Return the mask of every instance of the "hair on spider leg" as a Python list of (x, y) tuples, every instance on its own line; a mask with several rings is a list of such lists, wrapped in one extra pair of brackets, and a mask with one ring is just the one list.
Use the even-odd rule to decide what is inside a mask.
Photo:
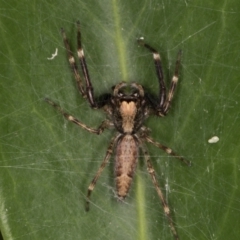
[(162, 191), (162, 189), (157, 180), (157, 176), (145, 143), (151, 144), (164, 151), (169, 155), (174, 157), (185, 164), (190, 165), (189, 161), (177, 154), (170, 148), (161, 144), (150, 137), (151, 128), (145, 127), (144, 123), (147, 118), (151, 116), (163, 117), (167, 115), (173, 98), (179, 77), (179, 72), (182, 54), (179, 50), (176, 61), (174, 73), (168, 91), (165, 84), (160, 54), (156, 49), (145, 43), (143, 37), (137, 40), (138, 44), (142, 46), (151, 52), (156, 72), (156, 77), (158, 85), (158, 93), (156, 97), (150, 93), (141, 85), (137, 83), (129, 84), (125, 82), (121, 82), (115, 85), (109, 92), (99, 96), (95, 95), (93, 86), (90, 78), (81, 40), (80, 23), (77, 21), (77, 55), (81, 73), (78, 70), (78, 65), (75, 60), (66, 35), (62, 28), (62, 37), (67, 54), (70, 67), (71, 66), (78, 89), (83, 98), (87, 101), (92, 109), (100, 109), (104, 111), (106, 115), (106, 119), (102, 121), (98, 128), (92, 128), (83, 123), (75, 117), (68, 113), (52, 100), (45, 98), (46, 102), (53, 107), (68, 120), (85, 130), (93, 134), (99, 135), (106, 129), (115, 128), (115, 134), (111, 139), (109, 143), (104, 157), (101, 164), (89, 185), (87, 190), (86, 203), (86, 210), (89, 211), (90, 198), (100, 176), (113, 154), (114, 156), (114, 168), (116, 191), (117, 198), (122, 202), (127, 196), (132, 184), (140, 153), (142, 153), (146, 167), (162, 206), (172, 234), (175, 240), (179, 239), (178, 233), (173, 220), (171, 210)]

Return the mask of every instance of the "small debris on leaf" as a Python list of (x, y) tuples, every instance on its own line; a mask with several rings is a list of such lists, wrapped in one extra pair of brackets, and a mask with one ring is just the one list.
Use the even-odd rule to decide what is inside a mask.
[(208, 143), (217, 143), (219, 141), (219, 137), (215, 136), (214, 136), (208, 140)]
[(56, 48), (55, 53), (52, 54), (52, 57), (46, 59), (51, 60), (52, 60), (57, 56), (58, 52), (58, 48)]

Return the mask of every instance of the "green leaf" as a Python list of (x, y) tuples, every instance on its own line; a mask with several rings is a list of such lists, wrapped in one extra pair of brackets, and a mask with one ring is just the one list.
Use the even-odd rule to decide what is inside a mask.
[[(72, 74), (69, 67), (59, 28), (64, 27), (72, 49), (76, 51), (76, 21), (80, 19), (84, 50), (90, 74), (96, 95), (110, 91), (111, 87), (120, 81), (137, 82), (145, 86), (148, 90), (157, 94), (157, 80), (151, 53), (136, 44), (136, 38), (144, 37), (145, 41), (160, 51), (165, 79), (169, 87), (174, 70), (176, 55), (180, 48), (183, 52), (180, 81), (168, 116), (160, 119), (153, 117), (146, 121), (146, 125), (152, 130), (151, 135), (155, 140), (170, 147), (179, 154), (192, 161), (192, 167), (188, 167), (153, 146), (148, 147), (158, 180), (172, 211), (175, 224), (181, 239), (236, 239), (240, 236), (239, 223), (239, 162), (240, 148), (239, 131), (240, 127), (239, 114), (240, 89), (239, 78), (239, 10), (240, 4), (237, 0), (223, 1), (145, 1), (65, 1), (60, 4), (52, 1), (11, 1), (1, 3), (0, 27), (1, 31), (0, 46), (0, 69), (1, 83), (0, 106), (1, 111), (0, 126), (1, 133), (0, 166), (0, 229), (4, 239), (136, 239), (173, 239), (171, 232), (155, 189), (147, 172), (143, 157), (140, 158), (133, 185), (128, 197), (124, 203), (120, 203), (116, 200), (113, 168), (114, 157), (99, 179), (91, 197), (90, 211), (86, 214), (84, 207), (87, 189), (102, 161), (114, 131), (106, 131), (100, 136), (96, 136), (81, 129), (66, 120), (57, 112), (43, 101), (44, 97), (48, 97), (57, 102), (71, 114), (90, 126), (97, 127), (105, 117), (103, 113), (90, 109), (89, 105), (79, 94)], [(219, 137), (219, 142), (212, 144), (208, 143), (208, 139), (215, 135)], [(57, 47), (58, 54), (52, 61), (48, 59)]]

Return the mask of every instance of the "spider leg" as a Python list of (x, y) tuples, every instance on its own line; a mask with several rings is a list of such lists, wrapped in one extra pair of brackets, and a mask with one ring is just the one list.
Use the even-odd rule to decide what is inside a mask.
[(157, 75), (159, 82), (159, 103), (156, 108), (157, 112), (157, 114), (161, 116), (165, 116), (167, 113), (169, 109), (174, 93), (179, 77), (179, 70), (181, 59), (181, 51), (178, 52), (177, 58), (176, 62), (174, 75), (172, 79), (170, 89), (166, 98), (166, 90), (162, 69), (160, 54), (153, 48), (149, 45), (145, 43), (142, 39), (139, 39), (138, 42), (139, 44), (144, 46), (146, 48), (151, 52), (152, 52), (156, 70)]
[(96, 101), (95, 101), (93, 89), (89, 75), (87, 66), (81, 41), (80, 23), (78, 20), (77, 25), (77, 39), (78, 49), (77, 51), (79, 60), (81, 64), (81, 66), (85, 80), (86, 84), (86, 92), (87, 98), (92, 108), (98, 108), (97, 105)]
[(77, 65), (73, 56), (73, 54), (70, 48), (68, 40), (65, 33), (64, 29), (61, 29), (61, 31), (65, 47), (66, 51), (67, 51), (69, 63), (74, 73), (74, 76), (77, 83), (78, 88), (83, 97), (86, 98), (86, 91), (85, 93), (83, 82), (79, 74), (78, 70)]
[(83, 123), (81, 122), (76, 118), (66, 112), (57, 104), (51, 100), (47, 98), (45, 98), (45, 101), (49, 104), (55, 108), (68, 120), (74, 123), (84, 129), (92, 133), (99, 134), (101, 134), (104, 130), (105, 129), (110, 127), (114, 125), (108, 120), (107, 119), (102, 122), (100, 126), (96, 129), (89, 127)]
[(106, 165), (108, 162), (112, 154), (113, 150), (113, 148), (119, 136), (118, 134), (117, 136), (116, 136), (112, 138), (107, 150), (105, 157), (96, 174), (90, 184), (88, 188), (86, 204), (86, 211), (89, 211), (90, 197), (93, 190), (97, 182), (97, 181)]
[(179, 240), (179, 237), (175, 227), (174, 224), (171, 214), (170, 209), (168, 205), (160, 187), (158, 183), (156, 178), (155, 171), (150, 160), (150, 157), (148, 152), (142, 143), (140, 147), (144, 155), (145, 160), (147, 165), (147, 169), (152, 179), (152, 181), (154, 185), (158, 195), (161, 201), (164, 211), (165, 214), (168, 220), (170, 228), (175, 239), (175, 240)]
[(171, 149), (166, 146), (163, 145), (154, 140), (150, 137), (148, 136), (144, 136), (144, 139), (148, 142), (161, 149), (167, 153), (168, 154), (175, 157), (184, 163), (189, 166), (191, 166), (191, 162), (178, 155)]
[(175, 70), (174, 74), (172, 78), (170, 89), (168, 93), (168, 95), (164, 103), (163, 108), (163, 112), (165, 115), (168, 111), (173, 97), (174, 93), (179, 77), (179, 69), (181, 60), (181, 56), (182, 54), (181, 49), (178, 53), (176, 62), (175, 66)]
[(138, 43), (146, 48), (151, 52), (152, 52), (155, 65), (157, 75), (159, 83), (159, 103), (157, 107), (159, 109), (159, 113), (161, 116), (161, 112), (164, 104), (166, 100), (166, 90), (163, 73), (162, 71), (162, 67), (160, 55), (157, 50), (156, 50), (147, 44), (141, 39), (138, 39)]

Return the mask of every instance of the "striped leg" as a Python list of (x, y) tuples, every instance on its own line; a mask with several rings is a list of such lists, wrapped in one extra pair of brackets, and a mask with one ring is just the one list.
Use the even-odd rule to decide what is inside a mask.
[(81, 66), (85, 80), (86, 84), (86, 92), (87, 98), (92, 108), (97, 108), (97, 104), (95, 99), (94, 96), (93, 89), (89, 75), (87, 66), (81, 41), (80, 23), (78, 20), (77, 25), (77, 37), (78, 51), (77, 49), (78, 56)]
[(88, 188), (86, 204), (86, 211), (89, 211), (90, 196), (97, 182), (97, 181), (106, 165), (108, 162), (112, 154), (113, 150), (115, 144), (118, 139), (119, 135), (116, 136), (112, 138), (107, 150), (105, 157), (102, 163), (94, 177)]
[(174, 224), (171, 214), (171, 212), (166, 200), (158, 183), (156, 178), (155, 171), (150, 160), (150, 157), (148, 152), (145, 147), (141, 144), (141, 146), (140, 147), (144, 155), (145, 160), (147, 165), (147, 169), (152, 179), (152, 181), (154, 185), (158, 195), (161, 201), (163, 208), (165, 214), (168, 220), (168, 221), (170, 228), (175, 240), (179, 240), (179, 237), (175, 227)]
[(65, 33), (64, 29), (61, 29), (61, 31), (65, 47), (66, 51), (67, 51), (69, 63), (74, 73), (74, 76), (77, 83), (78, 88), (83, 97), (86, 98), (86, 94), (84, 89), (84, 85), (82, 80), (79, 74), (76, 62), (75, 61), (73, 54), (70, 48), (68, 40)]
[(81, 41), (80, 22), (77, 22), (77, 45), (78, 50), (77, 51), (81, 66), (85, 81), (85, 85), (82, 80), (78, 71), (78, 68), (76, 63), (72, 52), (70, 48), (69, 43), (64, 30), (63, 29), (61, 30), (64, 43), (65, 47), (67, 51), (69, 63), (74, 73), (75, 79), (77, 83), (78, 88), (84, 98), (88, 97), (87, 98), (92, 108), (98, 108), (98, 106), (94, 97), (93, 89), (89, 75), (86, 62), (84, 55), (83, 49), (81, 43)]
[(160, 55), (156, 50), (147, 44), (141, 39), (138, 39), (138, 43), (146, 48), (151, 52), (152, 52), (155, 65), (157, 75), (159, 83), (159, 101), (160, 101), (157, 107), (161, 111), (163, 107), (164, 103), (166, 99), (166, 90), (163, 73), (162, 70), (161, 60)]
[(180, 50), (178, 53), (176, 62), (174, 75), (172, 79), (170, 89), (168, 93), (167, 99), (165, 100), (163, 108), (163, 112), (166, 114), (168, 111), (173, 97), (174, 93), (179, 77), (179, 69), (180, 65), (181, 57), (182, 52)]
[(45, 98), (45, 101), (49, 104), (55, 108), (68, 120), (74, 123), (84, 129), (92, 133), (99, 134), (101, 134), (104, 130), (105, 129), (110, 127), (114, 125), (108, 120), (103, 121), (101, 125), (96, 129), (89, 127), (83, 123), (81, 122), (77, 119), (63, 110), (59, 105), (47, 98)]
[(174, 157), (175, 157), (184, 163), (189, 166), (191, 166), (191, 162), (178, 155), (171, 149), (161, 144), (154, 140), (150, 137), (148, 136), (146, 136), (144, 137), (146, 141), (163, 150), (164, 151), (168, 154)]
[(178, 52), (178, 54), (175, 67), (175, 72), (171, 82), (170, 90), (169, 91), (167, 97), (166, 96), (166, 89), (164, 81), (164, 77), (163, 75), (161, 61), (160, 54), (153, 48), (147, 44), (141, 39), (139, 39), (138, 42), (139, 44), (144, 46), (146, 48), (151, 52), (152, 52), (156, 70), (157, 75), (159, 82), (159, 103), (157, 107), (157, 111), (159, 116), (163, 116), (166, 115), (169, 109), (174, 93), (175, 88), (177, 84), (179, 76), (179, 70), (181, 58), (181, 51)]

